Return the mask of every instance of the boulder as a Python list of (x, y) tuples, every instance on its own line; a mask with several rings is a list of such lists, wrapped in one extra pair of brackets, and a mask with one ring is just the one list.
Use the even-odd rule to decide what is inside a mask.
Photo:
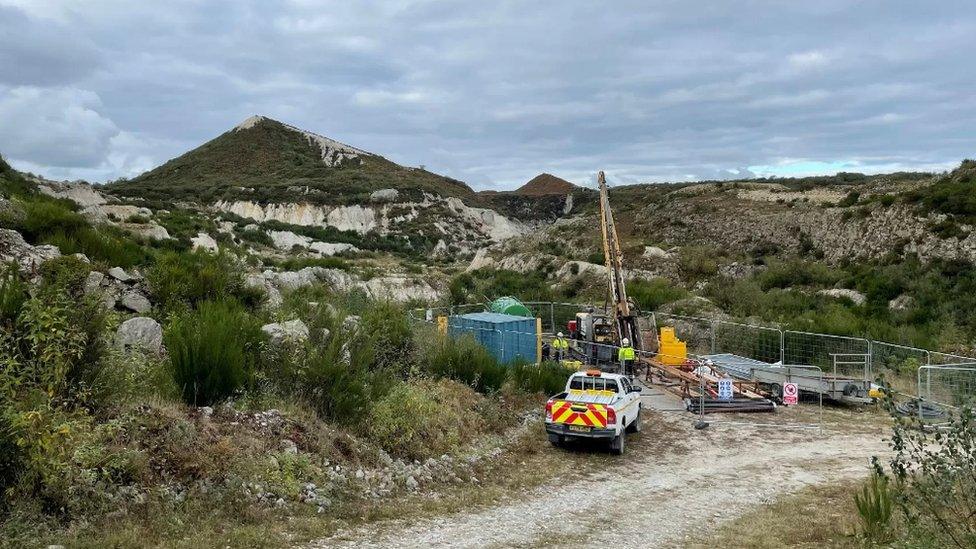
[(864, 294), (852, 289), (845, 289), (836, 288), (832, 289), (827, 289), (818, 291), (817, 294), (836, 298), (844, 298), (849, 299), (856, 305), (861, 305), (865, 303), (866, 297)]
[(151, 222), (146, 224), (135, 224), (127, 223), (122, 225), (123, 228), (134, 234), (153, 240), (165, 240), (171, 238), (166, 228), (154, 222)]
[(114, 267), (109, 269), (107, 273), (109, 276), (121, 282), (127, 282), (133, 280), (133, 277), (120, 267)]
[(146, 317), (136, 317), (127, 320), (120, 325), (117, 331), (115, 339), (116, 346), (123, 349), (141, 349), (155, 353), (159, 353), (162, 349), (162, 327), (156, 320)]
[(105, 278), (104, 274), (98, 271), (92, 271), (87, 275), (84, 287), (84, 294), (90, 294), (98, 291)]
[(395, 189), (390, 188), (388, 189), (383, 189), (375, 191), (371, 193), (370, 198), (371, 202), (391, 202), (396, 200), (399, 195), (399, 191)]
[(890, 310), (899, 311), (907, 310), (915, 305), (915, 301), (913, 297), (907, 294), (903, 294), (889, 301), (888, 306)]
[(290, 231), (269, 231), (268, 233), (272, 240), (274, 247), (280, 250), (286, 251), (290, 251), (296, 246), (303, 248), (308, 248), (313, 239), (295, 233)]
[(325, 256), (331, 256), (345, 252), (357, 252), (360, 250), (351, 244), (345, 243), (329, 243), (314, 241), (308, 247), (313, 251)]
[(0, 229), (0, 262), (5, 263), (12, 262), (18, 265), (21, 270), (26, 273), (34, 273), (42, 263), (60, 257), (60, 250), (55, 246), (48, 245), (34, 246), (28, 244), (19, 232), (9, 229)]
[(257, 288), (263, 291), (266, 296), (265, 304), (271, 308), (275, 308), (280, 307), (283, 302), (282, 296), (279, 290), (261, 273), (251, 273), (245, 276), (245, 286), (251, 288)]
[(217, 242), (208, 234), (201, 232), (195, 237), (191, 238), (192, 246), (194, 250), (201, 249), (208, 252), (217, 252), (219, 249)]
[(659, 247), (653, 246), (645, 246), (643, 254), (642, 254), (644, 258), (669, 258), (671, 254)]
[(152, 306), (149, 300), (142, 294), (136, 291), (129, 291), (123, 295), (120, 303), (125, 308), (137, 313), (145, 313), (151, 310)]
[(273, 342), (280, 343), (285, 341), (298, 342), (302, 342), (308, 339), (309, 335), (309, 328), (300, 319), (296, 319), (279, 323), (273, 323), (262, 326), (262, 331), (269, 335)]

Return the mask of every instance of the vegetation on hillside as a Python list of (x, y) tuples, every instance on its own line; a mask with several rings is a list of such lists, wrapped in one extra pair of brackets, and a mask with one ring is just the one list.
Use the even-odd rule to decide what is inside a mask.
[(107, 186), (108, 191), (118, 196), (167, 201), (187, 200), (208, 203), (220, 200), (251, 200), (261, 203), (290, 201), (304, 201), (323, 204), (345, 204), (368, 203), (371, 191), (392, 187), (409, 196), (420, 199), (422, 192), (472, 199), (474, 192), (461, 182), (420, 169), (400, 166), (379, 156), (370, 155), (362, 157), (361, 162), (350, 160), (332, 168), (323, 162), (319, 147), (299, 132), (273, 120), (265, 119), (252, 127), (240, 130), (233, 129), (206, 143), (130, 181), (118, 182)]

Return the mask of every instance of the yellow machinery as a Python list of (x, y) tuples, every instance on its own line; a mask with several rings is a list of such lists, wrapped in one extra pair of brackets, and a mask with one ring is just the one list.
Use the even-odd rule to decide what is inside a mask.
[(657, 362), (667, 365), (682, 365), (687, 359), (687, 348), (686, 343), (677, 338), (673, 327), (660, 327), (660, 342), (658, 352), (655, 358)]

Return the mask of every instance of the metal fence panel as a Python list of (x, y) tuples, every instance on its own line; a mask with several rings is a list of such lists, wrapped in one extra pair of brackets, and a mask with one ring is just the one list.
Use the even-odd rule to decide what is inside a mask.
[[(856, 377), (870, 377), (869, 367), (866, 372), (865, 361), (870, 364), (870, 344), (867, 339), (787, 330), (784, 334), (784, 364), (817, 366), (826, 372), (830, 372), (840, 375)], [(840, 360), (835, 359), (839, 356)]]
[(971, 362), (967, 364), (941, 365), (932, 365), (920, 367), (917, 374), (918, 394), (922, 400), (946, 406), (957, 407), (976, 403), (976, 363)]
[(782, 362), (784, 358), (782, 345), (783, 341), (783, 333), (780, 329), (723, 321), (713, 321), (714, 344), (714, 353), (729, 353), (770, 363)]

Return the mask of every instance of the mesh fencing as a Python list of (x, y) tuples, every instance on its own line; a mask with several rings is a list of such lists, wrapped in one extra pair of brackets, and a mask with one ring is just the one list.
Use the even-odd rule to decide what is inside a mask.
[(784, 334), (784, 364), (816, 366), (835, 375), (869, 379), (871, 375), (870, 368), (870, 344), (867, 339), (787, 330)]
[(948, 365), (926, 365), (919, 368), (917, 376), (918, 394), (923, 401), (949, 407), (957, 407), (976, 404), (976, 362)]

